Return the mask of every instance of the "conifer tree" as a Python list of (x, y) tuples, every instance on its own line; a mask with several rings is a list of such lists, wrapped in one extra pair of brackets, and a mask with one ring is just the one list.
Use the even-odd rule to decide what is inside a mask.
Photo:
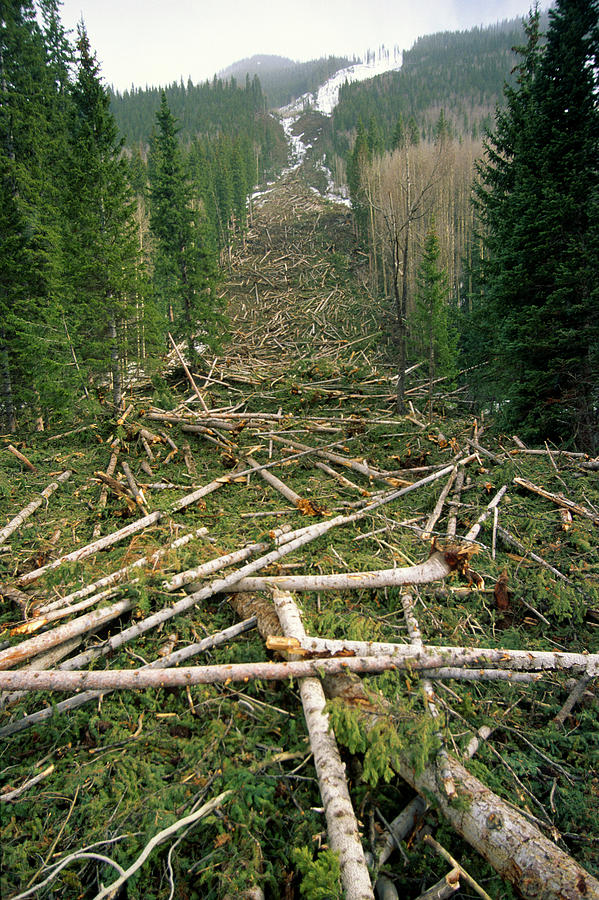
[(166, 94), (162, 92), (160, 108), (156, 116), (158, 127), (152, 142), (149, 166), (151, 226), (157, 241), (154, 277), (156, 290), (176, 334), (187, 339), (190, 360), (197, 355), (194, 336), (199, 333), (202, 341), (213, 337), (220, 318), (215, 308), (214, 291), (217, 275), (217, 258), (210, 225), (199, 197), (193, 195), (185, 169), (177, 137), (176, 123), (167, 103)]
[(528, 45), (523, 49), (516, 87), (506, 91), (507, 108), (497, 116), (495, 132), (488, 139), (486, 160), (481, 167), (477, 201), (484, 232), (485, 258), (478, 322), (487, 327), (486, 347), (492, 360), (489, 378), (502, 404), (504, 420), (532, 438), (573, 439), (593, 451), (599, 443), (599, 287), (593, 272), (599, 253), (597, 223), (599, 212), (598, 0), (558, 0), (549, 17), (550, 24), (545, 46), (540, 41), (538, 12), (533, 12), (527, 25)]
[(58, 272), (55, 149), (66, 126), (64, 119), (56, 114), (57, 87), (48, 64), (49, 54), (31, 2), (13, 0), (4, 5), (0, 23), (0, 259), (0, 365), (4, 415), (9, 431), (17, 426), (17, 407), (27, 411), (34, 405), (38, 417), (44, 408), (58, 407), (62, 400), (62, 387), (67, 379), (63, 366), (64, 339), (57, 324), (56, 283)]
[(101, 82), (98, 63), (91, 49), (85, 28), (82, 23), (78, 28), (78, 73), (72, 89), (73, 111), (70, 127), (70, 143), (66, 178), (69, 189), (64, 206), (64, 294), (67, 317), (77, 356), (87, 370), (89, 379), (97, 383), (110, 378), (114, 405), (118, 408), (122, 402), (123, 386), (122, 378), (128, 359), (128, 346), (136, 342), (135, 325), (140, 314), (136, 301), (138, 287), (138, 250), (131, 192), (128, 184), (126, 163), (121, 155), (122, 143), (109, 107), (109, 97)]
[(456, 373), (457, 343), (457, 333), (450, 323), (448, 299), (448, 281), (446, 271), (441, 267), (439, 241), (433, 222), (426, 236), (421, 262), (417, 274), (417, 286), (415, 300), (415, 309), (411, 324), (412, 342), (418, 355), (426, 359), (428, 366), (428, 395), (429, 417), (432, 413), (432, 391), (434, 378), (451, 376)]

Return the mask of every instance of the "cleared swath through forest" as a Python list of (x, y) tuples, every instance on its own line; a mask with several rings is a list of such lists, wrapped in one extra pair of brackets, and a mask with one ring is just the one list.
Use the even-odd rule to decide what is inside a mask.
[[(14, 481), (9, 520), (55, 478), (57, 465), (74, 472), (29, 519), (36, 529), (16, 528), (1, 558), (7, 659), (18, 642), (24, 664), (47, 670), (39, 679), (112, 677), (110, 694), (93, 689), (69, 698), (5, 695), (1, 724), (6, 807), (4, 893), (15, 898), (33, 888), (108, 897), (111, 884), (137, 873), (128, 895), (145, 896), (163, 884), (209, 896), (296, 897), (319, 847), (338, 851), (344, 896), (372, 896), (377, 879), (391, 881), (409, 898), (443, 882), (446, 895), (459, 879), (489, 896), (559, 897), (599, 897), (593, 857), (599, 837), (596, 776), (590, 754), (591, 735), (597, 731), (597, 542), (582, 559), (580, 547), (595, 536), (593, 470), (575, 455), (531, 454), (514, 437), (497, 441), (474, 419), (460, 417), (447, 397), (430, 424), (417, 409), (427, 390), (415, 369), (408, 377), (409, 415), (394, 416), (394, 361), (386, 305), (367, 296), (346, 210), (323, 202), (295, 172), (256, 205), (245, 245), (235, 254), (221, 300), (230, 309), (230, 341), (193, 373), (194, 390), (175, 360), (167, 398), (136, 393), (118, 421), (50, 443), (40, 434), (26, 449), (39, 474)], [(80, 609), (44, 626), (43, 635), (65, 628), (46, 660), (26, 650), (44, 610), (118, 570), (110, 599), (100, 588), (97, 602), (114, 604), (119, 617), (96, 622)], [(93, 540), (101, 472), (118, 455), (100, 531), (108, 538), (130, 514), (133, 493), (121, 465), (125, 461), (149, 508), (148, 526), (73, 565), (56, 561)], [(413, 797), (416, 790), (426, 802), (398, 839), (409, 861), (383, 862), (388, 824)], [(296, 682), (268, 682), (265, 666), (289, 666), (301, 680), (310, 738), (297, 711)], [(239, 594), (235, 582), (252, 575), (295, 578), (294, 594), (271, 595), (277, 581)], [(205, 656), (221, 682), (169, 689), (169, 680), (185, 680), (185, 661), (197, 672)], [(139, 692), (118, 689), (119, 671), (146, 671), (160, 686)], [(0, 672), (0, 687), (29, 688), (35, 674), (15, 667)], [(318, 879), (338, 893), (332, 859), (321, 851)], [(42, 796), (51, 813), (43, 839), (34, 814)], [(567, 531), (554, 497), (560, 492), (574, 504)], [(363, 679), (347, 672), (363, 662), (388, 674)], [(394, 651), (412, 661), (407, 671), (392, 668)], [(345, 587), (331, 590), (323, 577), (344, 574)], [(176, 538), (195, 530), (194, 538), (159, 556)], [(322, 586), (303, 591), (301, 581), (323, 575)], [(340, 837), (332, 826), (342, 815), (347, 827)], [(451, 852), (453, 863), (436, 853), (440, 843)], [(13, 473), (19, 464), (12, 455), (2, 466)], [(36, 579), (27, 575), (51, 562)]]

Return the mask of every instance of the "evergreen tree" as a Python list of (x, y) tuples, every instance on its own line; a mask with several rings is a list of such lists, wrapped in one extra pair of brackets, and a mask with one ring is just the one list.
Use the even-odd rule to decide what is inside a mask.
[(210, 339), (220, 319), (215, 308), (214, 291), (217, 275), (217, 257), (210, 226), (199, 197), (193, 195), (186, 173), (177, 137), (176, 124), (163, 91), (160, 107), (156, 115), (158, 129), (153, 138), (150, 157), (150, 195), (151, 227), (157, 241), (154, 277), (156, 290), (176, 334), (187, 339), (190, 359), (196, 356), (194, 337), (198, 332), (202, 335), (201, 340)]
[(599, 287), (593, 272), (599, 253), (597, 224), (599, 209), (598, 9), (597, 0), (558, 0), (551, 13), (546, 45), (540, 44), (538, 11), (531, 14), (516, 87), (506, 91), (507, 108), (497, 116), (496, 129), (487, 142), (487, 157), (480, 169), (481, 181), (477, 191), (479, 213), (484, 229), (485, 259), (478, 321), (487, 324), (486, 346), (493, 358), (489, 380), (499, 392), (505, 422), (534, 438), (573, 439), (594, 450), (599, 442)]
[(427, 234), (421, 262), (417, 274), (417, 285), (414, 314), (411, 325), (412, 342), (418, 355), (427, 360), (429, 385), (429, 415), (432, 415), (432, 389), (435, 378), (455, 375), (457, 368), (457, 334), (450, 322), (448, 299), (448, 281), (446, 271), (441, 267), (439, 241), (433, 222)]
[(56, 283), (58, 266), (54, 150), (65, 127), (64, 119), (56, 115), (56, 84), (47, 64), (48, 53), (31, 1), (4, 3), (0, 24), (0, 258), (0, 366), (4, 415), (9, 431), (17, 426), (16, 410), (34, 408), (37, 416), (45, 409), (60, 405), (66, 374), (61, 367), (64, 339), (57, 325)]
[(127, 177), (127, 165), (121, 154), (122, 143), (109, 107), (109, 97), (101, 82), (98, 63), (91, 50), (85, 27), (81, 24), (78, 29), (78, 73), (72, 92), (74, 105), (70, 131), (70, 143), (66, 177), (69, 189), (64, 206), (64, 294), (67, 318), (76, 356), (87, 371), (88, 378), (96, 383), (111, 379), (113, 404), (118, 408), (122, 400), (124, 373), (137, 338), (136, 329), (140, 322), (138, 266), (139, 260), (132, 196)]

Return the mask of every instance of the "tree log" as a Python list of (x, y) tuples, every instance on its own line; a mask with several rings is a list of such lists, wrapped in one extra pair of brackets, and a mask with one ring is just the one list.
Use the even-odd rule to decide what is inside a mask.
[(58, 488), (63, 483), (73, 474), (70, 470), (66, 470), (57, 477), (56, 481), (52, 482), (40, 493), (39, 497), (32, 501), (25, 507), (5, 526), (0, 531), (0, 544), (4, 543), (10, 535), (14, 533), (42, 504), (44, 500), (47, 501), (50, 497)]
[[(320, 679), (315, 678), (300, 679), (300, 693), (327, 823), (327, 830), (330, 848), (339, 855), (342, 882), (347, 900), (375, 900), (345, 774), (345, 766), (342, 762), (335, 737), (329, 728), (329, 719), (325, 710), (326, 700)], [(298, 610), (290, 594), (276, 591), (273, 596), (274, 602), (284, 634), (300, 639), (306, 636)]]
[(39, 568), (20, 577), (18, 582), (22, 585), (28, 584), (64, 563), (82, 560), (100, 551), (112, 546), (123, 539), (144, 529), (166, 517), (171, 513), (180, 511), (210, 493), (216, 490), (229, 481), (228, 477), (217, 479), (175, 502), (168, 511), (158, 510), (133, 522), (121, 529), (67, 554)]

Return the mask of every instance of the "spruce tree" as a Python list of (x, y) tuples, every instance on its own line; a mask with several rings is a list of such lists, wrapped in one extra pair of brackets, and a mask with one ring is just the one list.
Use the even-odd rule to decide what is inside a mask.
[(36, 19), (32, 2), (13, 0), (4, 4), (0, 24), (0, 259), (0, 367), (4, 415), (9, 430), (16, 428), (18, 407), (26, 414), (33, 410), (38, 418), (43, 411), (61, 406), (66, 396), (63, 390), (69, 374), (65, 366), (65, 340), (60, 327), (56, 295), (59, 262), (56, 202), (57, 194), (56, 150), (66, 127), (65, 117), (58, 114), (57, 99), (58, 88), (49, 64), (50, 53)]
[(477, 195), (485, 249), (478, 320), (486, 329), (485, 345), (492, 362), (487, 382), (493, 385), (505, 423), (534, 439), (574, 440), (591, 450), (596, 449), (599, 435), (599, 357), (598, 286), (593, 271), (598, 255), (597, 221), (599, 210), (598, 6), (597, 0), (558, 0), (550, 15), (546, 44), (540, 41), (538, 12), (533, 12), (526, 26), (528, 42), (522, 51), (516, 86), (506, 91), (507, 108), (497, 116), (495, 130), (488, 140)]
[(199, 198), (193, 194), (185, 168), (177, 136), (176, 124), (167, 102), (166, 95), (162, 91), (161, 104), (156, 116), (157, 128), (152, 141), (149, 166), (151, 227), (157, 242), (155, 258), (154, 279), (157, 294), (168, 317), (172, 331), (187, 342), (190, 360), (196, 357), (197, 351), (194, 339), (197, 334), (201, 335), (200, 342), (214, 337), (217, 326), (222, 320), (216, 309), (214, 291), (217, 278), (217, 256), (210, 225)]
[(435, 378), (455, 375), (457, 368), (457, 334), (450, 321), (448, 298), (449, 293), (447, 274), (441, 265), (439, 240), (433, 222), (426, 236), (421, 262), (417, 274), (417, 286), (415, 300), (415, 309), (411, 324), (412, 341), (416, 354), (427, 361), (429, 386), (428, 391), (429, 417), (432, 413), (432, 389)]
[(127, 176), (127, 166), (121, 154), (122, 143), (109, 107), (108, 93), (102, 84), (98, 64), (91, 50), (85, 26), (78, 26), (78, 73), (72, 89), (73, 105), (66, 179), (69, 189), (63, 208), (64, 248), (65, 263), (63, 289), (67, 319), (76, 354), (90, 381), (96, 384), (111, 382), (113, 404), (118, 408), (122, 402), (124, 372), (130, 357), (128, 351), (136, 342), (136, 328), (139, 324), (138, 281), (139, 258), (132, 198)]

